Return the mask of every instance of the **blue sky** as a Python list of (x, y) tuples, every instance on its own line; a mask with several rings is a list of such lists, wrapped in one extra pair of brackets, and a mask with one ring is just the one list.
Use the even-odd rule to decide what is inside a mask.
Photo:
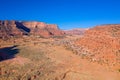
[(3, 20), (17, 20), (34, 21), (40, 21), (52, 24), (56, 24), (62, 29), (82, 28), (92, 27), (97, 25), (106, 24), (119, 24), (120, 22), (120, 0), (0, 0), (0, 19)]

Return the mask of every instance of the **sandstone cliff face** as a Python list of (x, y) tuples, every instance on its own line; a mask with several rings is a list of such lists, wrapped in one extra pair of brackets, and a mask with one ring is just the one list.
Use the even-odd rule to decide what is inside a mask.
[(28, 27), (31, 31), (30, 33), (35, 35), (39, 35), (43, 37), (47, 37), (56, 36), (60, 36), (64, 34), (64, 32), (59, 29), (57, 25), (53, 24), (46, 24), (42, 22), (22, 22), (23, 25)]
[(30, 33), (34, 35), (39, 35), (43, 37), (47, 37), (56, 36), (60, 36), (64, 34), (64, 32), (59, 29), (57, 25), (53, 24), (46, 24), (42, 22), (22, 22), (23, 25), (28, 27), (31, 31)]
[(78, 45), (80, 47), (81, 51), (80, 55), (85, 56), (90, 59), (92, 60), (90, 61), (96, 61), (102, 63), (111, 63), (112, 65), (119, 64), (120, 64), (120, 25), (104, 25), (102, 26), (98, 26), (94, 28), (92, 28), (86, 31), (84, 37), (80, 39), (77, 42), (76, 40), (76, 45)]
[(22, 34), (22, 33), (17, 27), (15, 23), (15, 21), (0, 21), (0, 38), (5, 38), (6, 37), (7, 38), (11, 36), (18, 36), (16, 35), (21, 36)]
[(36, 21), (32, 22), (25, 22), (13, 21), (9, 21), (5, 20), (7, 21), (0, 21), (0, 36), (1, 38), (5, 37), (16, 36), (28, 35), (29, 34), (39, 36), (45, 37), (60, 36), (64, 34), (64, 32), (59, 29), (57, 25), (51, 24), (46, 24), (42, 22), (34, 22)]
[(20, 22), (25, 26), (26, 26), (31, 29), (34, 29), (35, 27), (39, 27), (39, 29), (43, 29), (46, 25), (45, 23), (41, 22), (37, 22), (33, 21), (35, 22)]

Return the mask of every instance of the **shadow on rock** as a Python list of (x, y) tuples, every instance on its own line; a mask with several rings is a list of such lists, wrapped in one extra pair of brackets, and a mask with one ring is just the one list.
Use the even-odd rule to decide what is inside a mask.
[(28, 35), (30, 33), (30, 29), (25, 26), (21, 23), (19, 22), (15, 22), (17, 28), (21, 30), (22, 31), (24, 35)]
[(16, 45), (14, 46), (8, 47), (0, 48), (0, 61), (1, 61), (14, 58), (15, 56), (15, 54), (19, 53), (19, 49), (16, 48), (19, 46)]

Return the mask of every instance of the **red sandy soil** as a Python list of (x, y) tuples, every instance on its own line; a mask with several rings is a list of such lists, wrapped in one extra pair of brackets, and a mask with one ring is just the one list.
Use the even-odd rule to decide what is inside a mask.
[[(116, 51), (119, 50), (119, 34), (118, 36), (120, 29), (118, 25), (115, 30), (113, 25), (111, 25), (110, 28), (106, 28), (106, 26), (101, 27), (97, 27), (89, 30), (85, 33), (85, 36), (78, 36), (80, 35), (74, 36), (67, 36), (63, 38), (48, 38), (48, 39), (33, 37), (33, 36), (14, 39), (11, 39), (7, 41), (0, 41), (1, 45), (1, 48), (5, 47), (9, 47), (14, 45), (18, 45), (16, 48), (19, 50), (17, 54), (14, 55), (14, 58), (5, 60), (0, 62), (0, 80), (120, 80), (120, 66), (118, 58), (119, 58), (119, 51), (116, 56)], [(115, 34), (113, 31), (114, 28)], [(105, 32), (102, 31), (106, 30), (105, 31)]]

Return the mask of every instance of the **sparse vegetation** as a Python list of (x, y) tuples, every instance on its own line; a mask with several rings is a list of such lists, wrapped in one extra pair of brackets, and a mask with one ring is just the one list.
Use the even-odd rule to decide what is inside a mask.
[(118, 72), (120, 72), (120, 69), (118, 69)]
[[(112, 66), (108, 64), (110, 62), (108, 58), (104, 60), (105, 56), (97, 56), (96, 58), (96, 54), (99, 55), (100, 53), (98, 49), (101, 49), (102, 47), (99, 48), (95, 46), (98, 46), (97, 44), (94, 46), (95, 45), (89, 45), (88, 47), (86, 47), (87, 45), (82, 46), (78, 45), (75, 45), (78, 43), (75, 43), (81, 39), (81, 37), (69, 36), (67, 34), (67, 37), (62, 37), (46, 38), (42, 38), (31, 36), (27, 37), (23, 37), (19, 39), (18, 38), (14, 38), (15, 42), (15, 44), (13, 40), (3, 41), (0, 42), (1, 43), (1, 47), (7, 47), (13, 45), (20, 45), (17, 47), (19, 50), (19, 51), (14, 57), (9, 60), (5, 60), (1, 62), (0, 63), (0, 80), (62, 80), (64, 77), (64, 80), (70, 80), (70, 78), (73, 78), (75, 80), (74, 78), (77, 77), (78, 80), (84, 79), (89, 80), (105, 80), (104, 76), (108, 76), (108, 75), (114, 79), (118, 78), (120, 77), (116, 75), (116, 76), (113, 75), (114, 73), (119, 75), (120, 69), (116, 69), (119, 71), (117, 72), (113, 71), (113, 72), (110, 70), (114, 70), (114, 66), (110, 67)], [(117, 56), (119, 56), (119, 49), (116, 49), (115, 51)], [(91, 46), (94, 48), (93, 52), (91, 51), (90, 50), (89, 46)], [(71, 72), (66, 74), (67, 70)], [(101, 44), (105, 44), (107, 43), (100, 42)], [(104, 47), (109, 47), (105, 45), (106, 46), (102, 46), (106, 49), (108, 49)], [(114, 48), (110, 51), (114, 52)], [(80, 74), (73, 73), (76, 72)], [(95, 50), (96, 52), (95, 54), (94, 52)], [(89, 40), (92, 41), (92, 39)], [(99, 42), (99, 41), (97, 42), (98, 44)], [(94, 72), (94, 73), (91, 72), (95, 71)]]

